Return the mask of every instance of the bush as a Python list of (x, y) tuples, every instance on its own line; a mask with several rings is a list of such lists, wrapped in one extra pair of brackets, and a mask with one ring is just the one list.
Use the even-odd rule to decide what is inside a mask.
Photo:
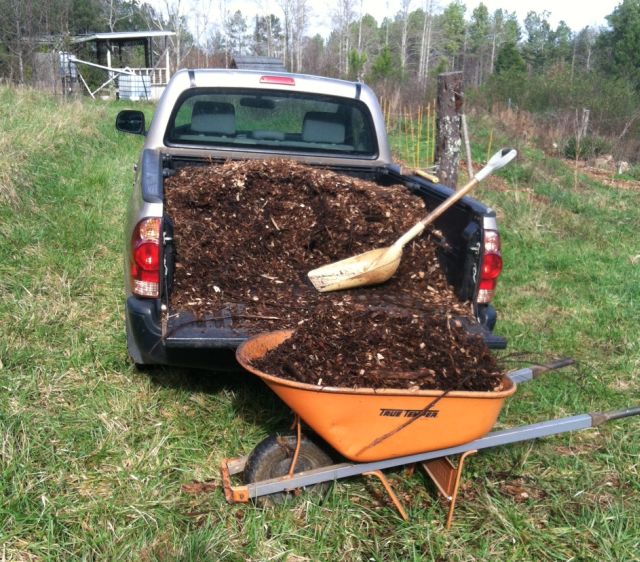
[(564, 147), (564, 156), (568, 159), (576, 160), (574, 159), (585, 160), (610, 152), (611, 146), (607, 140), (601, 137), (589, 136), (585, 136), (578, 145), (576, 137), (572, 137), (567, 140)]

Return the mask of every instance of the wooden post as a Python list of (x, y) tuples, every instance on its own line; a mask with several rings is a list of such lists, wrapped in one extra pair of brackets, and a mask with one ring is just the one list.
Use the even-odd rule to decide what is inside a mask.
[(463, 138), (465, 146), (465, 154), (467, 166), (468, 174), (468, 179), (469, 181), (473, 178), (474, 174), (469, 135), (468, 131), (466, 118), (464, 112), (461, 116), (462, 130), (463, 134)]
[(145, 67), (147, 68), (151, 68), (152, 66), (151, 55), (152, 49), (151, 51), (150, 45), (152, 40), (151, 37), (147, 37), (144, 41), (144, 49)]
[(420, 169), (422, 136), (423, 120), (423, 106), (419, 104), (418, 109), (418, 118), (417, 131), (416, 154), (416, 162), (415, 167)]
[(436, 150), (435, 156), (438, 167), (438, 173), (441, 183), (455, 188), (457, 184), (459, 158), (461, 147), (461, 121), (463, 93), (463, 72), (450, 72), (438, 75), (437, 86)]

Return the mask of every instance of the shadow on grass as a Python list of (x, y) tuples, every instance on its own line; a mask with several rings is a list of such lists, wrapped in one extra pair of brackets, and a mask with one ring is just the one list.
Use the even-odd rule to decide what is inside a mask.
[(215, 365), (215, 369), (202, 369), (171, 367), (146, 367), (139, 370), (147, 376), (152, 384), (165, 388), (185, 391), (191, 393), (203, 393), (208, 395), (229, 397), (233, 410), (246, 421), (259, 426), (268, 432), (286, 430), (292, 417), (291, 410), (259, 379), (243, 369), (237, 362), (233, 351), (221, 350), (209, 352), (210, 365)]
[[(166, 388), (211, 394), (217, 393), (226, 388), (234, 388), (245, 383), (248, 377), (235, 359), (234, 352), (229, 350), (222, 350), (218, 351), (210, 351), (206, 355), (206, 363), (210, 364), (212, 368), (163, 367), (159, 366), (145, 366), (138, 369), (146, 375), (153, 384)], [(199, 358), (198, 364), (204, 364), (205, 361)]]

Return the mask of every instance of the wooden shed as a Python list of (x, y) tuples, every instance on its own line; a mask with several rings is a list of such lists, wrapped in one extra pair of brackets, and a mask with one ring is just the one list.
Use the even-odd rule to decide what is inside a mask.
[(285, 66), (281, 60), (273, 57), (257, 56), (234, 56), (230, 61), (228, 67), (231, 69), (240, 69), (263, 70), (277, 72), (286, 72)]
[[(92, 97), (99, 91), (112, 82), (117, 86), (119, 97), (123, 99), (158, 99), (167, 84), (171, 74), (169, 60), (168, 38), (175, 36), (175, 32), (167, 31), (135, 31), (127, 32), (96, 33), (74, 38), (71, 42), (73, 51), (83, 53), (93, 60), (84, 60), (72, 54), (64, 54), (63, 62), (92, 67), (106, 71), (108, 80), (94, 92), (85, 81), (80, 72), (77, 73)], [(160, 51), (161, 55), (154, 57), (154, 44)], [(139, 49), (141, 54), (136, 54)]]

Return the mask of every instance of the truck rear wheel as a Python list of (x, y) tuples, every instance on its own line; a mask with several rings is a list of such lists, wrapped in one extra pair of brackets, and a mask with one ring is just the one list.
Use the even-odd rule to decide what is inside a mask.
[[(288, 475), (298, 439), (295, 435), (271, 435), (258, 444), (249, 455), (244, 469), (243, 478), (245, 485)], [(295, 473), (307, 471), (334, 463), (327, 453), (306, 436), (302, 434), (300, 450), (295, 469)], [(282, 492), (256, 498), (256, 505), (267, 506), (283, 503), (286, 499), (294, 496), (294, 492)], [(330, 485), (329, 481), (304, 488), (324, 496)]]

